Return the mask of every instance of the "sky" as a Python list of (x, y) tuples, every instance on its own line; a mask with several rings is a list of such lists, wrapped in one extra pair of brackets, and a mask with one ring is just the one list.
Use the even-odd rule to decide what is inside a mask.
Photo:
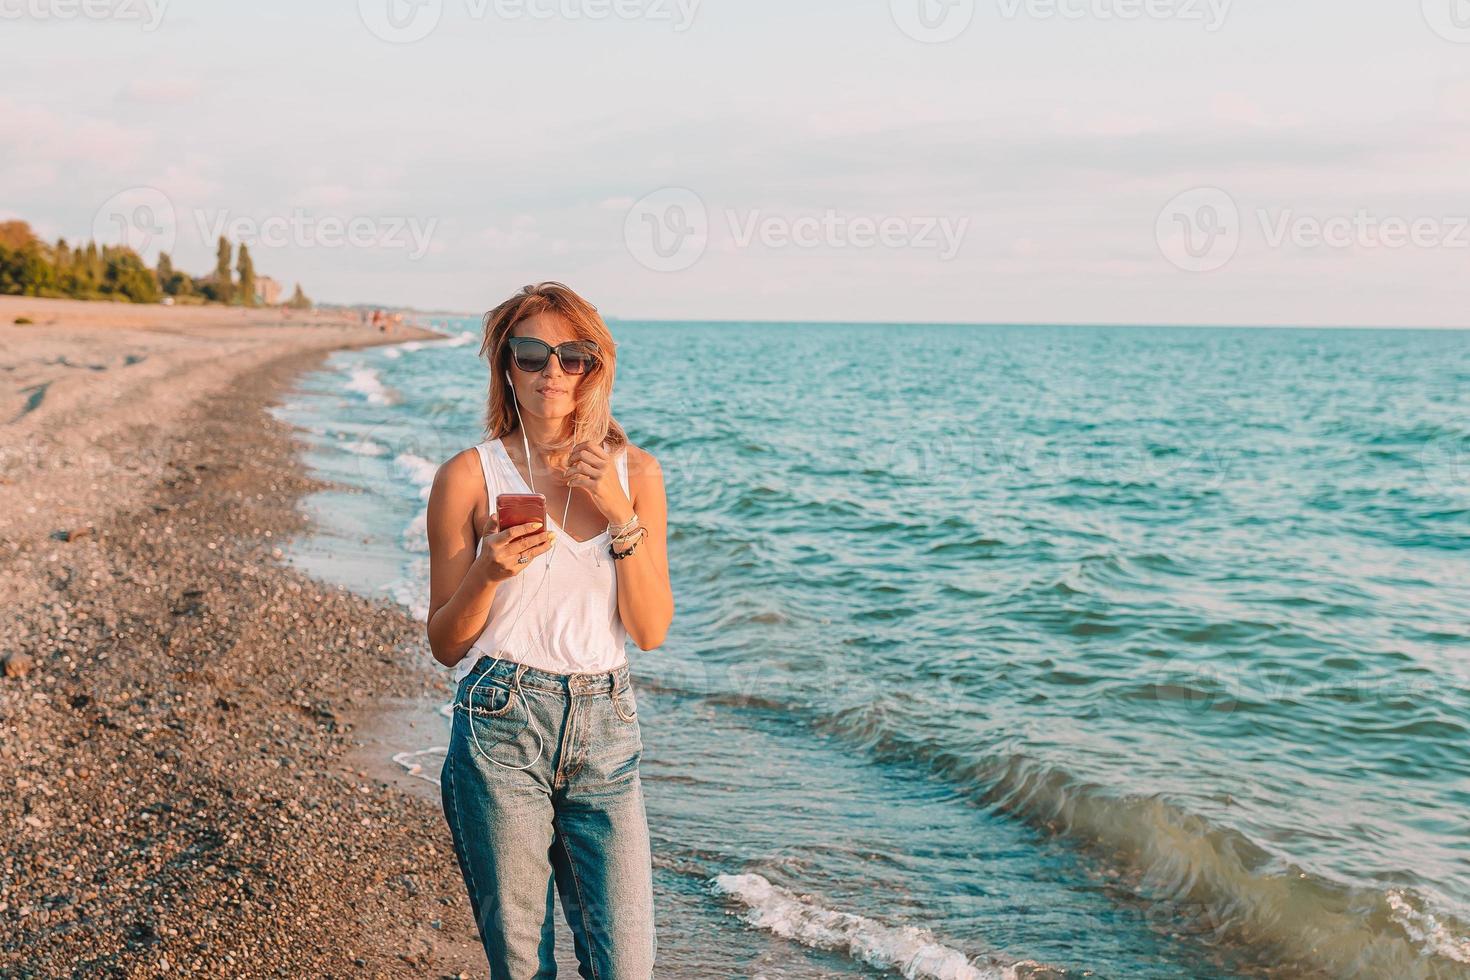
[(151, 259), (167, 247), (177, 266), (200, 275), (212, 268), (218, 234), (249, 243), (256, 269), (327, 303), (368, 302), (480, 313), (531, 281), (561, 279), (615, 318), (820, 321), (1470, 326), (1470, 0), (293, 0), (0, 0), (0, 217), (24, 217), (44, 236), (131, 242)]

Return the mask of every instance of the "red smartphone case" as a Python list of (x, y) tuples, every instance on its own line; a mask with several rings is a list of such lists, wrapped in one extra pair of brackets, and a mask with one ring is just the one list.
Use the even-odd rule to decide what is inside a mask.
[(542, 493), (521, 494), (499, 494), (496, 499), (496, 511), (499, 530), (503, 530), (517, 525), (535, 521), (541, 522), (544, 530), (546, 523), (546, 506), (545, 497)]

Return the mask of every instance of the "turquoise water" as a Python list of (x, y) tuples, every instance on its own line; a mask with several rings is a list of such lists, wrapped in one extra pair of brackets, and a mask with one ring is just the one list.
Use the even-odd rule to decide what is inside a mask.
[[(717, 976), (1307, 976), (1470, 977), (1470, 595), (1470, 332), (789, 324), (613, 323), (621, 364), (613, 408), (636, 442), (661, 459), (670, 500), (670, 555), (678, 612), (664, 647), (629, 653), (640, 687), (663, 962)], [(338, 354), (280, 412), (309, 430), (311, 465), (355, 490), (310, 499), (323, 531), (297, 550), (319, 573), (423, 612), (427, 582), (422, 509), (435, 466), (477, 440), (487, 375), (472, 320), (439, 323), (456, 341)]]

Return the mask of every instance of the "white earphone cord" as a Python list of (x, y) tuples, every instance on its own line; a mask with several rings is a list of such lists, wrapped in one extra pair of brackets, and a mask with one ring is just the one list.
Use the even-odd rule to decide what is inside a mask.
[[(474, 721), (473, 705), (475, 692), (479, 685), (502, 658), (494, 655), (492, 664), (477, 677), (468, 694), (466, 710), (469, 717), (468, 723), (473, 746), (487, 761), (507, 769), (520, 770), (528, 769), (539, 759), (544, 747), (544, 742), (517, 679), (509, 696), (520, 698), (527, 717), (527, 725), (532, 727), (538, 743), (536, 756), (524, 766), (511, 766), (493, 759), (480, 744)], [(529, 449), (529, 443), (519, 411), (518, 403), (509, 371), (505, 371), (524, 444), (531, 489), (534, 493), (534, 470)], [(553, 541), (551, 549), (547, 553), (542, 577), (531, 599), (539, 595), (549, 575), (550, 563), (558, 542)], [(517, 614), (506, 634), (511, 636), (525, 609), (526, 603), (524, 596), (525, 588), (523, 582), (520, 590), (522, 598), (518, 603)], [(569, 490), (561, 528), (565, 528), (572, 494)], [(544, 633), (538, 625), (538, 639), (544, 642)]]

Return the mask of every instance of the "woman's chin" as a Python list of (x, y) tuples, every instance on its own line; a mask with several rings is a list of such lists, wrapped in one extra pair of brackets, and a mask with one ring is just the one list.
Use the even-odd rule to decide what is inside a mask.
[(549, 401), (543, 400), (541, 404), (532, 410), (532, 413), (548, 421), (559, 421), (572, 417), (574, 413), (574, 405), (569, 398)]

